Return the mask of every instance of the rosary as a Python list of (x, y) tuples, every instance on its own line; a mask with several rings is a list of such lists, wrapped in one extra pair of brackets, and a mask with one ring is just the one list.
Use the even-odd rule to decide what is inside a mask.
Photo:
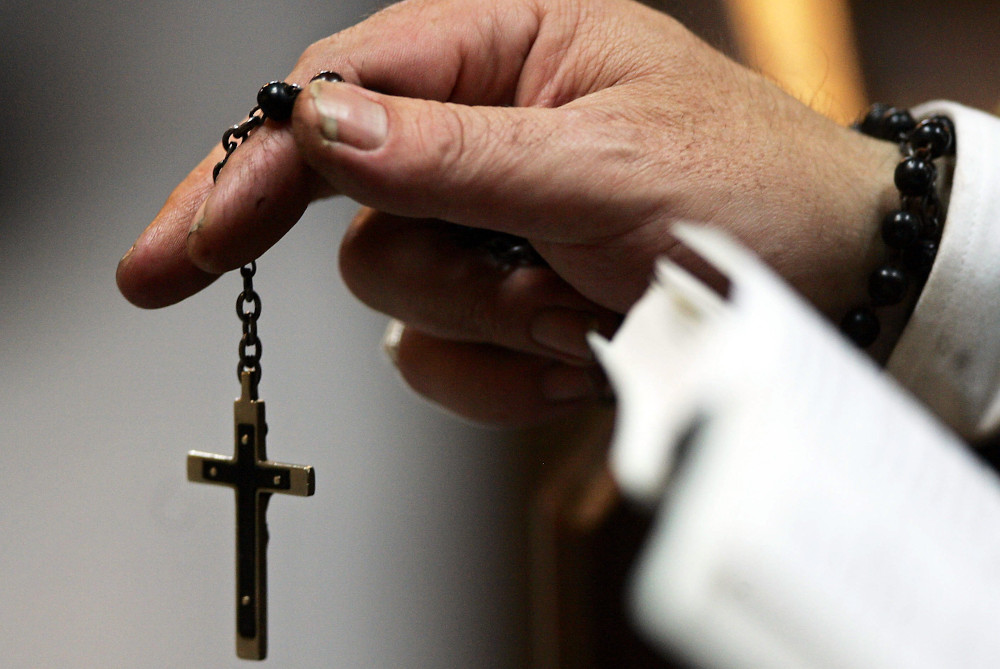
[[(267, 460), (265, 449), (266, 426), (264, 402), (259, 399), (258, 386), (261, 376), (262, 345), (257, 332), (257, 323), (261, 310), (261, 299), (252, 286), (257, 264), (253, 262), (240, 269), (244, 288), (237, 298), (236, 311), (242, 323), (237, 372), (242, 391), (234, 404), (235, 446), (233, 458), (191, 450), (187, 457), (187, 476), (190, 481), (225, 485), (234, 489), (236, 504), (236, 649), (239, 658), (262, 660), (267, 654), (266, 577), (266, 552), (268, 537), (265, 514), (272, 493), (311, 496), (315, 489), (314, 470), (309, 466), (286, 464)], [(238, 146), (267, 119), (279, 122), (290, 118), (295, 100), (301, 91), (300, 87), (282, 82), (271, 82), (260, 89), (257, 98), (258, 105), (251, 110), (246, 121), (227, 130), (221, 139), (226, 155), (214, 168), (213, 181), (217, 180), (219, 173)], [(323, 72), (315, 77), (331, 81), (343, 81), (340, 76), (330, 72)]]
[[(266, 422), (263, 403), (258, 396), (261, 368), (262, 345), (257, 332), (257, 323), (261, 310), (261, 299), (252, 286), (257, 264), (253, 261), (240, 269), (244, 287), (236, 302), (236, 311), (242, 325), (237, 372), (242, 392), (234, 404), (234, 456), (230, 457), (191, 450), (187, 457), (187, 476), (189, 481), (223, 485), (234, 488), (236, 503), (236, 650), (239, 658), (261, 660), (267, 656), (266, 580), (266, 550), (268, 538), (265, 514), (271, 495), (277, 493), (311, 497), (315, 489), (315, 475), (311, 466), (287, 464), (268, 460), (265, 451)], [(291, 118), (294, 103), (302, 89), (296, 85), (278, 81), (265, 84), (258, 92), (257, 105), (250, 111), (247, 120), (226, 130), (221, 141), (226, 154), (213, 170), (213, 183), (239, 145), (266, 120), (282, 122)], [(452, 241), (461, 248), (481, 250), (501, 272), (519, 267), (547, 265), (526, 239), (510, 234), (449, 225)], [(335, 82), (344, 81), (337, 73), (323, 71), (312, 78)]]

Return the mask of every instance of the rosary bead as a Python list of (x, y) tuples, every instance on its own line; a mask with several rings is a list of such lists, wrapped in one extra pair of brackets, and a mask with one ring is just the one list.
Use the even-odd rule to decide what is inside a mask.
[(329, 71), (321, 71), (312, 77), (311, 81), (321, 80), (334, 83), (343, 82), (345, 81), (341, 75), (335, 72)]
[(936, 190), (937, 169), (933, 161), (938, 158), (955, 154), (957, 141), (953, 122), (946, 116), (936, 115), (917, 123), (908, 111), (880, 104), (871, 105), (866, 115), (852, 126), (869, 136), (898, 143), (904, 158), (895, 168), (894, 183), (901, 196), (901, 208), (887, 215), (881, 222), (881, 235), (887, 247), (895, 251), (892, 262), (900, 265), (884, 265), (870, 275), (868, 283), (869, 305), (858, 307), (847, 313), (840, 323), (841, 332), (861, 348), (866, 348), (877, 339), (881, 327), (873, 308), (898, 304), (906, 297), (911, 281), (919, 292), (929, 275), (937, 253), (945, 212)]
[(895, 142), (900, 142), (905, 141), (908, 135), (912, 132), (916, 125), (916, 122), (908, 110), (895, 108), (890, 108), (885, 114), (882, 121), (882, 131), (880, 135), (883, 139)]
[(861, 348), (867, 348), (876, 340), (880, 332), (880, 326), (877, 316), (869, 307), (859, 307), (848, 312), (842, 320), (840, 326), (841, 332)]
[(950, 142), (943, 155), (951, 156), (955, 155), (957, 143), (956, 136), (957, 138), (955, 127), (953, 122), (949, 117), (942, 115), (935, 115), (929, 119), (942, 125), (945, 129), (950, 139)]
[(527, 239), (511, 234), (453, 224), (448, 225), (449, 236), (454, 243), (464, 249), (474, 249), (485, 252), (501, 271), (506, 271), (520, 267), (548, 267), (547, 263), (538, 253)]
[(301, 89), (297, 86), (285, 82), (275, 81), (264, 85), (257, 94), (257, 102), (264, 116), (275, 121), (285, 121), (291, 117), (295, 101)]
[(898, 210), (887, 215), (883, 220), (881, 230), (882, 238), (888, 247), (899, 250), (907, 248), (917, 240), (920, 235), (923, 225), (920, 217), (908, 211)]
[(904, 251), (902, 257), (902, 261), (905, 268), (916, 276), (924, 279), (930, 272), (935, 260), (938, 249), (938, 242), (932, 239), (921, 239)]
[(952, 143), (952, 136), (947, 126), (936, 118), (922, 120), (916, 127), (910, 137), (910, 141), (915, 149), (924, 149), (928, 151), (931, 159), (938, 158), (949, 153)]
[(882, 137), (883, 120), (887, 113), (892, 108), (887, 105), (883, 104), (873, 104), (864, 117), (856, 124), (856, 128), (866, 135), (873, 137)]
[(904, 298), (909, 283), (906, 275), (900, 268), (892, 266), (883, 266), (876, 270), (869, 278), (868, 292), (874, 306), (886, 306), (898, 304)]
[(936, 169), (932, 162), (916, 157), (909, 157), (900, 162), (895, 171), (894, 180), (897, 188), (903, 196), (917, 197), (925, 195), (932, 189), (936, 176)]

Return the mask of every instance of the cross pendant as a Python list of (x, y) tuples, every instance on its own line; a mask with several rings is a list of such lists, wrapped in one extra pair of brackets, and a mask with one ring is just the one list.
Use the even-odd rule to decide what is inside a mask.
[(226, 485), (234, 488), (236, 503), (236, 646), (238, 658), (264, 660), (267, 650), (266, 581), (266, 552), (268, 537), (265, 514), (268, 502), (272, 493), (308, 496), (314, 494), (315, 482), (314, 472), (311, 466), (285, 464), (266, 460), (265, 448), (266, 425), (264, 402), (258, 398), (251, 371), (241, 371), (241, 396), (234, 402), (235, 452), (233, 458), (191, 450), (187, 458), (188, 481)]

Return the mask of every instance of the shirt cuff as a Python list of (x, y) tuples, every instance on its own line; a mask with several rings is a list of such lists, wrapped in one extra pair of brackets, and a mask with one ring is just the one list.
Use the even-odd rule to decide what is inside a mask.
[(887, 364), (888, 371), (966, 439), (977, 440), (996, 432), (1000, 424), (1000, 223), (996, 220), (1000, 213), (1000, 118), (953, 103), (933, 101), (914, 110), (916, 117), (942, 113), (952, 119), (956, 128), (957, 153), (949, 206), (937, 258), (913, 313)]

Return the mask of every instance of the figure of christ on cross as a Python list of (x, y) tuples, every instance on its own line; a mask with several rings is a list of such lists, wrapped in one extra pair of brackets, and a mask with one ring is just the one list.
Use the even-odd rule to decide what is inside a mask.
[(264, 660), (267, 652), (266, 583), (266, 552), (268, 537), (265, 513), (272, 492), (310, 497), (315, 491), (315, 477), (313, 467), (274, 462), (266, 460), (265, 439), (267, 430), (264, 401), (258, 400), (252, 370), (243, 370), (241, 374), (242, 395), (234, 402), (235, 453), (233, 458), (197, 451), (188, 452), (187, 475), (190, 481), (226, 485), (234, 488), (236, 501), (236, 642), (238, 658)]

